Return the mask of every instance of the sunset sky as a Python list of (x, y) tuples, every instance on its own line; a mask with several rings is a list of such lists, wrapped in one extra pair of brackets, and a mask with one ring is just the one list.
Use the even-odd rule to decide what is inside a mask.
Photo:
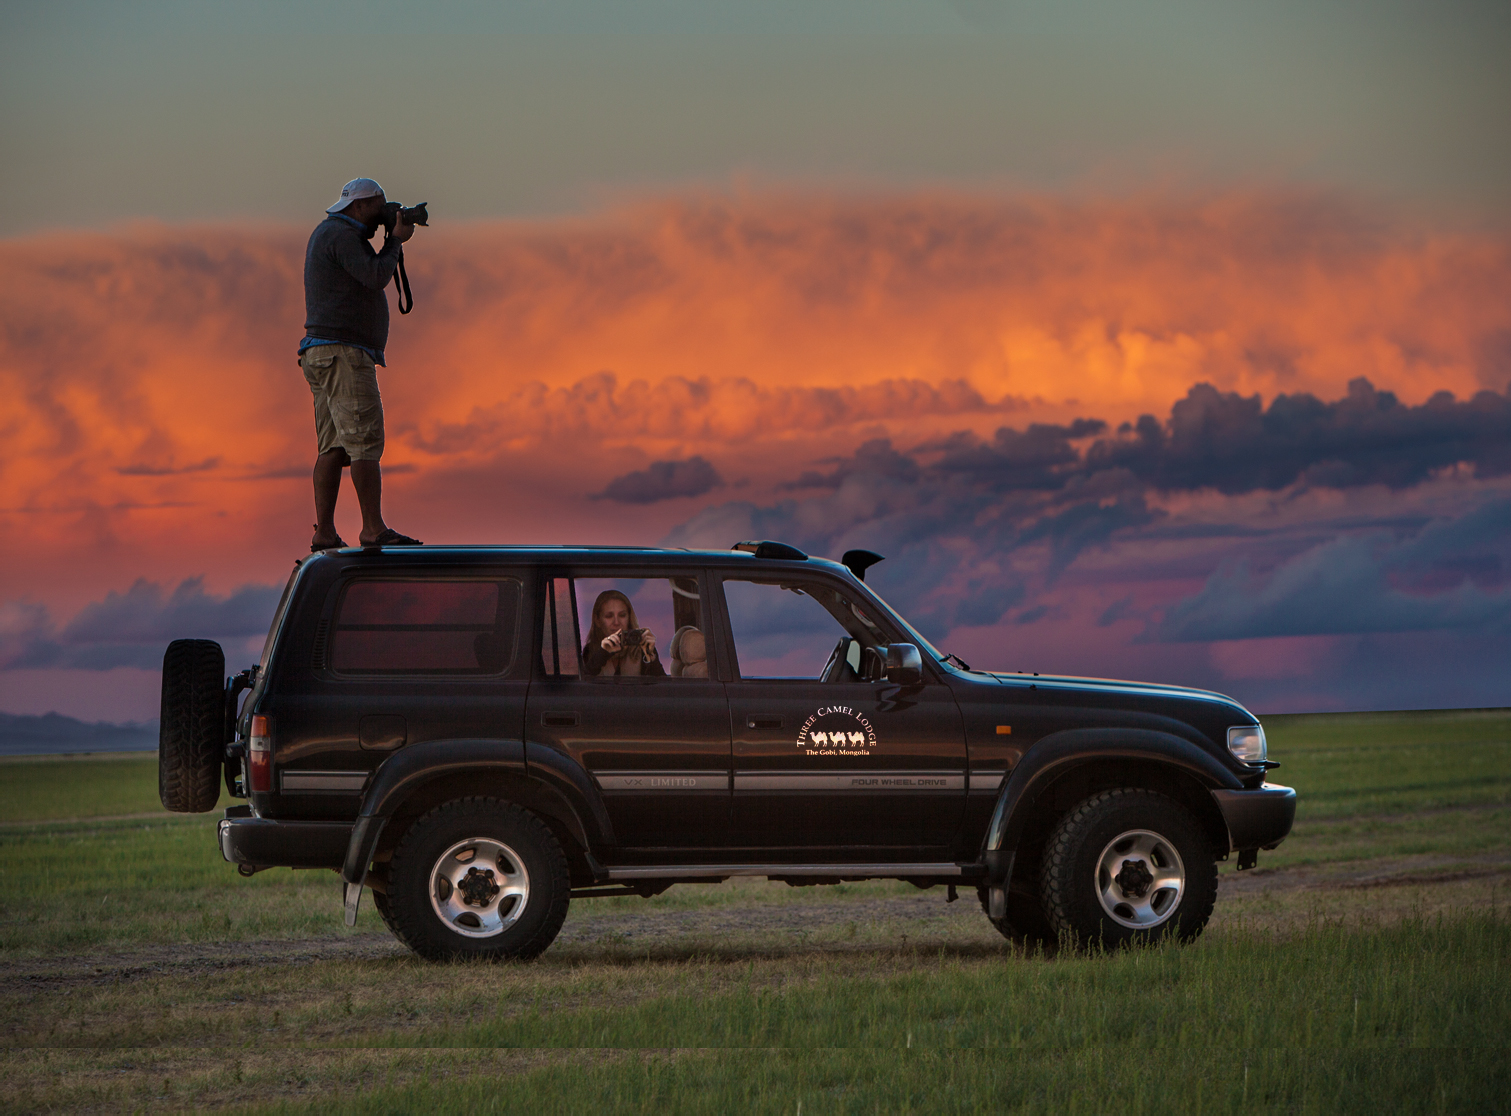
[[(346, 178), (365, 173), (435, 216), (406, 249), (417, 309), (394, 323), (382, 382), (390, 432), (384, 462), (389, 523), (431, 542), (593, 542), (716, 546), (774, 537), (829, 556), (862, 545), (888, 555), (868, 579), (941, 646), (980, 666), (1140, 678), (1216, 687), (1264, 711), (1511, 705), (1511, 132), (1511, 16), (1493, 4), (956, 3), (352, 5), (58, 4), (0, 11), (0, 439), (0, 710), (119, 721), (155, 717), (161, 648), (179, 635), (221, 639), (233, 670), (251, 661), (287, 572), (309, 538), (313, 426), (301, 371), (303, 242)], [(337, 517), (347, 539), (357, 532), (350, 487)]]

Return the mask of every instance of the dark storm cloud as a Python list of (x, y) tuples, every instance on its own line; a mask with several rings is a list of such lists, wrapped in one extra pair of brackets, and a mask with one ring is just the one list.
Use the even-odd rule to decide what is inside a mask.
[(157, 669), (166, 645), (176, 638), (210, 638), (224, 640), (261, 634), (267, 630), (280, 595), (278, 586), (247, 585), (224, 597), (205, 592), (202, 578), (192, 578), (167, 593), (160, 585), (140, 579), (124, 593), (110, 592), (103, 600), (87, 604), (70, 622), (59, 629), (44, 606), (28, 602), (12, 602), (3, 607), (4, 622), (0, 629), (0, 669), (63, 668), (106, 670), (123, 666)]
[(1071, 443), (1076, 440), (1105, 431), (1107, 427), (1101, 420), (1078, 419), (1069, 426), (1032, 423), (1024, 432), (1000, 427), (990, 443), (980, 443), (970, 436), (959, 436), (937, 445), (944, 452), (936, 467), (942, 471), (962, 474), (1000, 489), (1011, 488), (1050, 490), (1060, 488), (1066, 482), (1066, 468), (1079, 463), (1080, 455)]
[(1415, 631), (1432, 629), (1492, 632), (1511, 632), (1511, 499), (1493, 498), (1461, 515), (1430, 520), (1410, 530), (1372, 531), (1330, 539), (1301, 552), (1260, 578), (1241, 561), (1214, 571), (1200, 592), (1173, 605), (1150, 634), (1161, 640), (1228, 640), (1274, 636)]
[(614, 479), (595, 498), (633, 504), (647, 504), (671, 498), (700, 496), (725, 483), (716, 468), (703, 456), (694, 456), (685, 460), (657, 461), (646, 469), (629, 473)]
[(882, 478), (909, 484), (917, 481), (922, 471), (912, 456), (894, 450), (889, 439), (873, 439), (863, 443), (849, 458), (831, 458), (827, 463), (835, 466), (828, 472), (805, 470), (796, 481), (782, 486), (784, 490), (799, 490), (807, 488), (838, 488), (848, 476), (859, 474)]
[(1415, 407), (1401, 404), (1393, 393), (1376, 391), (1367, 379), (1353, 379), (1345, 398), (1326, 404), (1310, 394), (1280, 395), (1264, 410), (1260, 398), (1222, 392), (1208, 384), (1197, 384), (1173, 407), (1169, 420), (1162, 424), (1148, 414), (1115, 438), (1095, 443), (1086, 454), (1084, 468), (1123, 467), (1150, 486), (1169, 491), (1209, 487), (1230, 495), (1262, 489), (1276, 490), (1300, 481), (1314, 486), (1342, 488), (1379, 483), (1397, 489), (1417, 484), (1439, 469), (1465, 463), (1481, 478), (1511, 473), (1511, 397), (1485, 391), (1462, 403), (1444, 391)]
[[(1255, 578), (1244, 561), (1214, 572), (1199, 593), (1174, 605), (1153, 632), (1155, 638), (1165, 641), (1235, 640), (1268, 637), (1464, 629), (1494, 632), (1511, 630), (1511, 589), (1487, 591), (1464, 576), (1450, 587), (1435, 586), (1433, 592), (1415, 592), (1392, 583), (1391, 573), (1420, 539), (1402, 545), (1371, 537), (1343, 537), (1321, 544), (1292, 559), (1264, 578)], [(1450, 534), (1462, 526), (1462, 521), (1442, 527)]]
[[(1198, 383), (1162, 423), (1151, 416), (1113, 435), (1096, 419), (999, 431), (988, 441), (964, 433), (905, 451), (880, 438), (787, 486), (798, 495), (767, 507), (738, 502), (708, 509), (668, 535), (670, 545), (726, 546), (741, 538), (779, 538), (821, 555), (860, 545), (890, 556), (884, 576), (900, 606), (933, 631), (993, 623), (1022, 603), (1019, 623), (1042, 617), (1029, 586), (1050, 587), (1087, 551), (1105, 550), (1124, 538), (1210, 544), (1220, 554), (1248, 548), (1251, 563), (1231, 562), (1212, 573), (1213, 557), (1180, 576), (1209, 576), (1204, 590), (1172, 607), (1145, 638), (1186, 641), (1329, 632), (1390, 632), (1504, 622), (1511, 576), (1511, 506), (1493, 500), (1454, 518), (1343, 516), (1268, 548), (1260, 545), (1268, 530), (1241, 523), (1184, 522), (1157, 506), (1158, 493), (1212, 490), (1227, 496), (1286, 488), (1411, 488), (1444, 469), (1463, 467), (1469, 485), (1511, 472), (1511, 398), (1486, 391), (1463, 403), (1444, 393), (1412, 407), (1358, 379), (1342, 399), (1327, 403), (1305, 393), (1279, 397), (1270, 405)], [(1134, 612), (1126, 603), (1101, 614), (1104, 626)]]

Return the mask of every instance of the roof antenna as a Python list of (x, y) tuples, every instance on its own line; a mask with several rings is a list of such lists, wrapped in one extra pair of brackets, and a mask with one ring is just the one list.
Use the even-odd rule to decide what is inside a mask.
[(849, 568), (859, 581), (865, 581), (865, 571), (870, 567), (884, 560), (884, 556), (868, 550), (854, 549), (845, 552), (841, 560), (842, 564)]

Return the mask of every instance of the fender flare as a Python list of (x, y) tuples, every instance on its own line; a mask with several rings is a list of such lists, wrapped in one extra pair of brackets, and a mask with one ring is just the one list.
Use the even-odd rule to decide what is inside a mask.
[(611, 840), (612, 832), (600, 794), (588, 774), (568, 758), (538, 745), (526, 745), (522, 740), (437, 740), (412, 745), (394, 754), (382, 764), (368, 784), (359, 814), (353, 827), (341, 873), (346, 884), (361, 887), (384, 828), (401, 803), (422, 786), (441, 778), (466, 773), (512, 774), (543, 785), (566, 799), (583, 838)]
[(1065, 730), (1046, 736), (1031, 747), (1003, 784), (982, 846), (989, 879), (997, 886), (1006, 886), (1027, 813), (1018, 807), (1033, 802), (1044, 788), (1070, 768), (1099, 760), (1150, 760), (1194, 778), (1209, 790), (1242, 790), (1240, 777), (1209, 751), (1194, 742), (1168, 732), (1138, 728), (1085, 728)]

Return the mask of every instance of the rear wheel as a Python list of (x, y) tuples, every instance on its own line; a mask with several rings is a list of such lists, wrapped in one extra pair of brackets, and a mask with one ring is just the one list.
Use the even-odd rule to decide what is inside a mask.
[(164, 654), (160, 714), (159, 771), (160, 800), (166, 809), (177, 812), (205, 812), (213, 809), (220, 795), (220, 777), (224, 762), (225, 726), (224, 654), (219, 644), (209, 640), (178, 640), (171, 643)]
[(394, 933), (418, 954), (431, 960), (533, 958), (546, 949), (558, 934), (569, 906), (570, 882), (567, 860), (555, 836), (536, 816), (512, 804), (486, 798), (468, 798), (445, 803), (417, 820), (403, 836), (390, 861), (383, 915)]
[(1194, 818), (1181, 805), (1163, 795), (1132, 788), (1118, 788), (1087, 798), (1061, 820), (1045, 849), (1042, 871), (1045, 912), (1054, 931), (1068, 933), (1076, 942), (1117, 945), (1156, 941), (1170, 935), (1186, 941), (1199, 935), (1210, 917), (1217, 893), (1216, 859)]

